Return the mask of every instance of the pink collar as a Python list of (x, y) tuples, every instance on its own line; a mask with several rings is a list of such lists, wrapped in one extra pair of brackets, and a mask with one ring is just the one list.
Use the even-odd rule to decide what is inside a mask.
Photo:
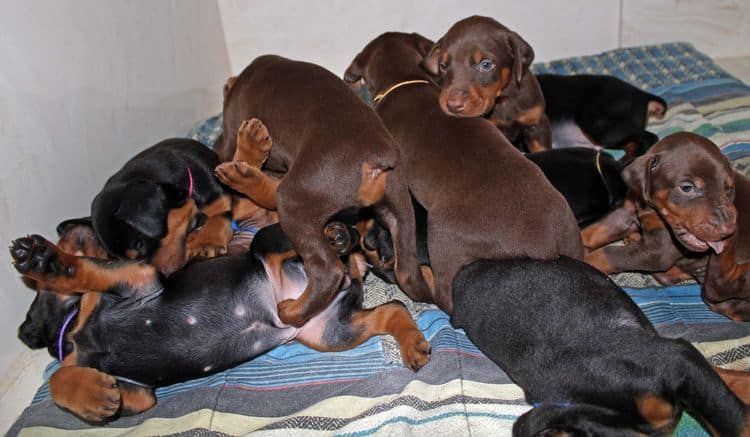
[(194, 182), (193, 177), (191, 171), (189, 167), (186, 167), (189, 182), (188, 193), (188, 197), (192, 197), (193, 193), (194, 186)]

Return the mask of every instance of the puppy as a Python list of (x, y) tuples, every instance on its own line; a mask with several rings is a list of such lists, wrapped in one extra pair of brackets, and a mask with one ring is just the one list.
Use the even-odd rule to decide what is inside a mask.
[(263, 168), (284, 175), (275, 192), (276, 198), (269, 199), (278, 212), (281, 225), (303, 260), (309, 280), (307, 290), (296, 300), (288, 300), (279, 304), (279, 317), (285, 322), (299, 327), (325, 307), (331, 301), (343, 277), (343, 264), (329, 248), (322, 233), (323, 227), (336, 212), (354, 206), (372, 206), (394, 236), (396, 251), (396, 270), (400, 286), (416, 296), (429, 296), (429, 287), (416, 262), (413, 214), (396, 144), (375, 113), (337, 77), (319, 66), (274, 56), (261, 56), (253, 61), (237, 78), (228, 90), (223, 113), (224, 132), (214, 147), (222, 161), (227, 161), (235, 154), (238, 129), (247, 119), (258, 118), (273, 132), (274, 145)]
[[(32, 348), (46, 347), (61, 360), (61, 368), (50, 377), (50, 392), (55, 404), (90, 422), (100, 422), (122, 415), (139, 413), (155, 406), (154, 388), (191, 379), (227, 369), (280, 345), (295, 339), (319, 351), (343, 350), (356, 346), (374, 335), (389, 333), (399, 341), (405, 365), (416, 370), (429, 360), (429, 345), (404, 306), (394, 302), (368, 310), (362, 309), (362, 278), (365, 268), (360, 255), (350, 255), (348, 272), (334, 301), (300, 329), (284, 324), (275, 312), (279, 301), (296, 298), (306, 286), (306, 277), (302, 264), (277, 224), (258, 231), (249, 253), (194, 262), (164, 280), (151, 265), (130, 261), (104, 263), (99, 259), (69, 255), (37, 235), (13, 241), (11, 252), (16, 270), (39, 283), (46, 292), (39, 292), (19, 330), (19, 338)], [(340, 241), (336, 230), (346, 227), (326, 228), (333, 241)]]
[(439, 77), (442, 88), (439, 100), (440, 106), (444, 113), (458, 117), (476, 117), (487, 116), (513, 144), (523, 142), (528, 151), (535, 152), (551, 149), (551, 133), (549, 120), (545, 114), (545, 100), (538, 81), (529, 69), (534, 57), (534, 49), (520, 36), (490, 17), (474, 16), (456, 22), (438, 41), (424, 58), (422, 65), (431, 74)]
[(687, 410), (706, 425), (711, 434), (725, 436), (750, 435), (747, 407), (722, 380), (742, 390), (741, 395), (747, 400), (750, 377), (747, 373), (712, 368), (698, 351), (685, 340), (660, 337), (647, 318), (624, 292), (604, 275), (579, 261), (561, 257), (555, 260), (543, 261), (526, 259), (476, 262), (464, 268), (454, 280), (454, 313), (451, 320), (455, 327), (464, 329), (471, 340), (524, 390), (526, 401), (534, 407), (518, 419), (513, 428), (513, 436), (581, 435), (602, 436), (669, 435), (675, 428), (683, 411)]
[(419, 65), (432, 43), (418, 34), (386, 33), (371, 41), (355, 58), (345, 73), (345, 81), (354, 85), (363, 80), (376, 100), (376, 111), (398, 143), (405, 163), (405, 171), (410, 175), (409, 188), (414, 197), (427, 211), (427, 228), (435, 289), (427, 300), (436, 303), (447, 312), (451, 311), (451, 282), (460, 268), (474, 260), (486, 258), (496, 259), (526, 256), (544, 259), (554, 258), (562, 254), (581, 258), (583, 250), (575, 217), (561, 194), (552, 187), (539, 168), (523, 157), (493, 125), (484, 119), (451, 117), (441, 112), (438, 103), (441, 93)]
[[(212, 256), (224, 254), (232, 233), (229, 215), (231, 198), (213, 175), (213, 170), (219, 162), (215, 154), (197, 141), (176, 138), (163, 141), (139, 153), (107, 180), (104, 186), (94, 199), (91, 206), (91, 218), (97, 237), (108, 254), (118, 258), (143, 261), (153, 264), (161, 273), (168, 275), (175, 272), (194, 256)], [(175, 210), (185, 204), (190, 199), (197, 209), (196, 213), (184, 218), (173, 215)], [(199, 232), (191, 233), (199, 228)]]
[[(738, 216), (744, 217), (744, 211), (750, 198), (747, 178), (734, 172), (726, 158), (713, 143), (702, 137), (685, 131), (667, 136), (623, 170), (623, 177), (629, 188), (625, 204), (600, 220), (581, 231), (584, 244), (591, 252), (586, 255), (585, 260), (605, 273), (628, 271), (654, 272), (656, 278), (665, 284), (693, 278), (703, 284), (704, 299), (716, 310), (734, 318), (746, 320), (749, 315), (746, 300), (748, 294), (744, 278), (748, 258), (744, 243), (738, 232)], [(629, 244), (622, 246), (603, 246), (626, 237)]]

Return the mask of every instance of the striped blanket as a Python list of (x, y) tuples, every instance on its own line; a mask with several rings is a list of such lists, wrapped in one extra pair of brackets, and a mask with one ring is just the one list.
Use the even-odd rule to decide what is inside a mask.
[[(402, 366), (395, 341), (390, 337), (374, 338), (353, 350), (336, 353), (319, 353), (295, 343), (282, 346), (237, 367), (205, 378), (158, 389), (158, 405), (140, 416), (121, 418), (103, 427), (91, 427), (53, 405), (46, 383), (40, 388), (33, 401), (10, 430), (9, 435), (92, 435), (217, 434), (238, 435), (254, 432), (263, 435), (335, 435), (357, 436), (395, 434), (404, 435), (509, 435), (513, 421), (530, 407), (524, 403), (522, 391), (469, 341), (463, 331), (451, 328), (447, 315), (432, 306), (413, 303), (396, 288), (368, 276), (366, 302), (371, 306), (396, 298), (405, 302), (432, 344), (433, 354), (428, 365), (415, 374)], [(739, 170), (750, 175), (750, 89), (716, 66), (711, 60), (684, 43), (615, 50), (598, 55), (568, 59), (534, 66), (537, 72), (613, 74), (664, 97), (671, 107), (663, 120), (654, 121), (649, 128), (661, 137), (677, 130), (689, 130), (711, 137)], [(750, 323), (733, 323), (707, 309), (695, 284), (658, 288), (649, 276), (628, 274), (615, 277), (663, 335), (689, 339), (713, 364), (736, 369), (750, 369)], [(210, 145), (222, 129), (219, 115), (193, 130), (190, 135)], [(676, 435), (708, 435), (690, 418), (684, 416)], [(46, 377), (58, 367), (53, 363), (48, 367)]]

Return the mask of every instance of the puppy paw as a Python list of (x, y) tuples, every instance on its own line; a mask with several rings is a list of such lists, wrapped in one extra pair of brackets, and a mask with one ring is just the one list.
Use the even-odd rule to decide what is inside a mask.
[(50, 390), (52, 397), (56, 404), (70, 411), (79, 417), (89, 422), (100, 423), (115, 416), (121, 407), (121, 394), (117, 382), (114, 377), (92, 368), (70, 367), (62, 367), (50, 378)]
[(399, 344), (403, 362), (405, 366), (415, 371), (416, 371), (423, 367), (429, 361), (431, 354), (431, 346), (424, 336), (418, 329), (406, 335), (405, 337), (400, 339)]
[(10, 248), (10, 253), (13, 260), (13, 264), (17, 271), (22, 274), (37, 279), (41, 279), (45, 277), (55, 277), (64, 275), (70, 277), (74, 276), (76, 271), (75, 263), (65, 259), (70, 257), (63, 256), (55, 245), (38, 235), (30, 235), (32, 236), (23, 237), (13, 241)]
[(243, 121), (238, 131), (237, 138), (237, 144), (233, 160), (247, 162), (250, 166), (260, 167), (266, 160), (270, 152), (272, 145), (272, 140), (266, 127), (261, 121), (256, 118)]
[(226, 255), (227, 253), (227, 246), (204, 245), (199, 247), (194, 248), (187, 251), (188, 259), (199, 258), (211, 258)]
[(214, 173), (221, 183), (237, 191), (242, 192), (243, 187), (253, 185), (256, 181), (255, 177), (259, 175), (260, 170), (243, 161), (233, 161), (231, 162), (225, 162), (220, 164), (215, 168)]
[(329, 245), (337, 255), (345, 255), (351, 250), (356, 242), (356, 238), (353, 237), (350, 231), (350, 227), (343, 223), (339, 222), (329, 222), (324, 228), (324, 235)]

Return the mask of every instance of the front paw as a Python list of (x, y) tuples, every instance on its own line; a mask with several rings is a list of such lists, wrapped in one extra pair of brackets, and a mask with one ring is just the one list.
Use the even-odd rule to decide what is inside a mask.
[(247, 162), (241, 161), (233, 161), (231, 162), (225, 162), (220, 164), (215, 168), (214, 172), (219, 181), (225, 185), (236, 190), (247, 184), (253, 183), (253, 178), (259, 170), (251, 166)]
[(345, 255), (354, 247), (358, 239), (354, 236), (352, 234), (353, 229), (341, 222), (329, 222), (324, 228), (324, 235), (329, 245), (337, 255)]
[(13, 241), (10, 248), (10, 253), (13, 260), (13, 264), (17, 271), (24, 275), (36, 277), (45, 276), (54, 276), (65, 275), (71, 277), (75, 275), (75, 266), (64, 262), (59, 255), (57, 247), (52, 243), (38, 235), (30, 235), (32, 236), (23, 237)]
[(266, 127), (258, 118), (252, 118), (243, 122), (238, 130), (235, 154), (233, 157), (233, 161), (244, 161), (253, 166), (257, 167), (261, 167), (266, 160), (270, 152), (272, 145), (272, 140)]
[(92, 368), (70, 367), (61, 367), (50, 379), (50, 393), (56, 404), (70, 411), (79, 417), (89, 422), (100, 423), (109, 419), (116, 415), (121, 405), (121, 395), (119, 387), (114, 377)]

